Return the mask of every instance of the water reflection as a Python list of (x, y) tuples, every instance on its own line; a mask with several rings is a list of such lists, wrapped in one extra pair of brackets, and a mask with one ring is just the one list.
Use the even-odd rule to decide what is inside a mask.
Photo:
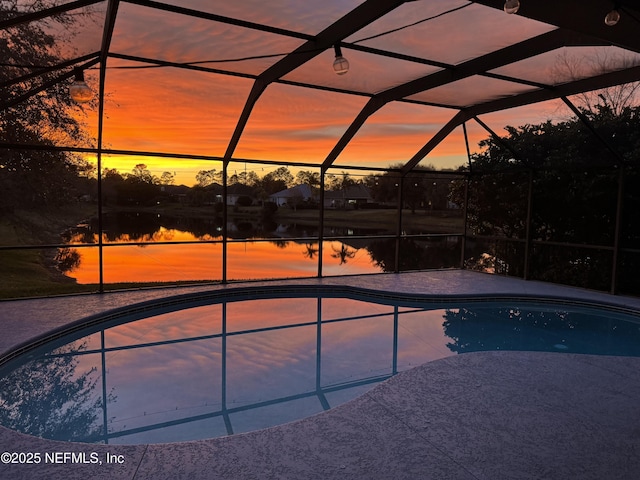
[[(219, 281), (222, 277), (222, 226), (219, 219), (174, 217), (145, 212), (114, 212), (103, 216), (102, 242), (106, 245), (102, 259), (105, 283), (199, 281)], [(237, 219), (228, 224), (228, 262), (227, 279), (242, 280), (315, 276), (318, 270), (319, 243), (311, 240), (318, 235), (317, 229), (306, 226), (276, 224), (271, 221), (252, 221)], [(337, 240), (323, 244), (333, 255), (323, 258), (331, 275), (334, 266), (343, 266), (334, 274), (353, 273), (375, 273), (381, 270), (371, 259), (365, 243), (355, 249)], [(57, 260), (59, 270), (72, 277), (79, 283), (95, 283), (100, 261), (98, 248), (69, 248), (59, 249)], [(63, 237), (68, 244), (97, 244), (99, 239), (97, 218), (68, 230)], [(332, 229), (333, 234), (341, 234), (337, 229)], [(349, 261), (348, 272), (343, 268)], [(359, 257), (357, 262), (351, 261), (354, 257)]]
[(54, 259), (59, 270), (63, 273), (69, 273), (75, 270), (80, 266), (81, 260), (81, 256), (77, 249), (67, 248), (59, 248), (56, 253)]
[[(222, 240), (222, 218), (218, 216), (180, 217), (149, 212), (121, 211), (103, 214), (102, 237), (103, 243), (144, 242), (172, 241), (167, 232), (180, 232), (187, 238), (195, 241)], [(269, 219), (257, 219), (233, 218), (227, 225), (227, 234), (230, 239), (239, 240), (261, 239), (318, 238), (318, 228), (307, 225), (300, 225), (296, 223), (279, 224)], [(66, 243), (98, 243), (99, 229), (97, 217), (66, 231), (63, 236)], [(355, 229), (351, 227), (328, 227), (324, 235), (336, 236), (349, 235), (370, 235), (382, 233), (379, 229), (365, 228)]]
[(311, 242), (313, 243), (309, 243), (305, 244), (305, 250), (303, 254), (305, 258), (307, 258), (311, 260), (315, 259), (316, 255), (319, 253), (319, 249), (316, 243)]
[[(385, 233), (374, 229), (355, 229), (351, 227), (326, 227), (325, 238), (336, 238), (319, 244), (317, 228), (294, 224), (284, 225), (265, 220), (250, 220), (236, 219), (228, 224), (228, 264), (226, 278), (230, 280), (249, 280), (316, 276), (318, 271), (318, 262), (322, 261), (323, 274), (327, 276), (456, 267), (460, 261), (460, 238), (455, 236), (444, 236), (425, 239), (403, 238), (399, 240), (365, 236)], [(219, 218), (196, 218), (174, 217), (146, 212), (112, 212), (103, 217), (102, 241), (105, 246), (102, 261), (105, 283), (200, 281), (218, 281), (222, 279), (222, 226)], [(99, 239), (97, 218), (67, 230), (63, 238), (70, 246), (58, 250), (55, 260), (59, 270), (82, 284), (97, 282), (100, 261), (98, 248), (86, 248), (86, 245), (97, 244)], [(72, 248), (74, 244), (82, 244), (84, 248)], [(400, 255), (396, 258), (398, 243)]]
[(333, 254), (331, 254), (332, 259), (333, 258), (339, 259), (341, 265), (345, 264), (349, 260), (354, 258), (357, 251), (354, 249), (350, 249), (347, 245), (343, 244), (338, 248), (332, 245)]
[(89, 335), (24, 360), (22, 364), (2, 373), (0, 380), (0, 423), (16, 430), (53, 439), (115, 443), (146, 443), (192, 440), (249, 431), (298, 419), (333, 407), (358, 396), (381, 381), (418, 364), (459, 353), (486, 350), (527, 350), (640, 356), (640, 325), (637, 318), (619, 318), (600, 312), (530, 305), (496, 306), (488, 304), (454, 304), (443, 310), (438, 304), (395, 305), (348, 298), (308, 297), (221, 302), (167, 313), (88, 332)]
[(48, 438), (76, 439), (93, 438), (102, 435), (107, 404), (112, 404), (117, 399), (113, 391), (102, 391), (101, 386), (102, 379), (99, 355), (83, 356), (87, 349), (86, 342), (74, 342), (54, 350), (17, 368), (9, 374), (0, 377), (0, 424), (27, 434)]
[(618, 320), (598, 314), (568, 310), (529, 310), (511, 307), (493, 308), (465, 308), (447, 310), (444, 317), (443, 331), (451, 340), (446, 346), (454, 353), (494, 350), (559, 351), (605, 355), (621, 355), (638, 356), (640, 352), (640, 323), (631, 321), (627, 322)]

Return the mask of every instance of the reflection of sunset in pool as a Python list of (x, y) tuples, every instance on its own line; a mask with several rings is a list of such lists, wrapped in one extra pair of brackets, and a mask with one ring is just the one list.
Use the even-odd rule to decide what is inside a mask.
[[(161, 443), (231, 435), (286, 423), (320, 413), (359, 396), (393, 375), (433, 360), (467, 352), (509, 350), (640, 356), (640, 334), (635, 316), (608, 309), (590, 308), (563, 303), (489, 299), (434, 301), (418, 296), (385, 293), (378, 300), (376, 291), (337, 287), (267, 287), (263, 285), (172, 297), (132, 306), (122, 313), (107, 312), (108, 319), (54, 341), (48, 348), (25, 355), (4, 366), (0, 376), (19, 386), (0, 395), (0, 421), (9, 428), (51, 439), (118, 444)], [(45, 410), (50, 424), (47, 432), (34, 430), (34, 412)], [(35, 380), (46, 386), (24, 399), (22, 385)]]

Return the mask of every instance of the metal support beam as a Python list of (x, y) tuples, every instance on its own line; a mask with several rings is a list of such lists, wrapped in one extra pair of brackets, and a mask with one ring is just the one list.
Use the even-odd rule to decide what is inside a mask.
[(228, 280), (227, 275), (228, 261), (227, 263), (228, 247), (228, 169), (229, 161), (223, 161), (222, 180), (223, 193), (222, 194), (223, 215), (222, 238), (222, 276), (221, 280), (222, 284), (226, 284)]
[(583, 112), (582, 112), (567, 98), (563, 96), (561, 98), (563, 101), (572, 111), (585, 126), (600, 142), (616, 159), (619, 166), (623, 165), (624, 159), (622, 155), (610, 144), (608, 140), (603, 137), (596, 129)]
[(80, 0), (60, 5), (50, 8), (17, 16), (0, 22), (0, 30), (6, 29), (12, 27), (22, 24), (40, 20), (52, 16), (60, 15), (69, 11), (80, 8), (103, 2), (105, 0)]
[(369, 117), (383, 106), (392, 101), (397, 101), (415, 94), (472, 76), (485, 73), (490, 70), (568, 45), (591, 43), (590, 40), (562, 30), (557, 29), (463, 63), (456, 66), (451, 66), (430, 74), (384, 91), (372, 97), (349, 127), (324, 161), (324, 166), (330, 166)]
[(319, 212), (318, 242), (318, 277), (322, 279), (323, 273), (323, 253), (324, 231), (325, 210), (324, 206), (325, 200), (325, 181), (326, 169), (322, 166), (320, 173)]
[(98, 230), (99, 234), (98, 245), (99, 281), (99, 292), (104, 294), (104, 270), (103, 253), (104, 248), (102, 236), (103, 230), (103, 207), (102, 176), (102, 165), (104, 126), (104, 100), (108, 54), (111, 43), (114, 28), (119, 4), (119, 0), (109, 0), (103, 33), (100, 57), (100, 74), (98, 98), (98, 127), (97, 150), (97, 170), (98, 208)]
[(532, 246), (532, 238), (533, 234), (531, 226), (532, 220), (533, 203), (534, 173), (530, 168), (528, 178), (527, 210), (525, 232), (525, 250), (523, 279), (527, 280), (529, 279), (530, 261)]
[[(73, 70), (59, 75), (52, 79), (30, 90), (25, 93), (14, 98), (0, 105), (0, 111), (2, 111), (15, 106), (35, 95), (40, 92), (44, 91), (74, 76), (75, 74)], [(84, 69), (91, 67), (99, 63), (100, 59), (96, 52), (94, 58), (80, 65), (79, 68)]]
[(470, 193), (470, 175), (466, 175), (465, 181), (464, 200), (464, 211), (463, 216), (464, 220), (463, 243), (461, 249), (461, 253), (460, 268), (464, 270), (464, 265), (466, 258), (466, 251), (468, 231), (468, 208)]
[(384, 1), (380, 0), (367, 0), (328, 27), (311, 40), (307, 41), (263, 72), (256, 81), (237, 124), (226, 152), (225, 158), (230, 159), (245, 128), (256, 101), (269, 84), (279, 79), (336, 44), (340, 43), (343, 39), (356, 32), (403, 4), (405, 0)]
[(4, 88), (24, 82), (40, 76), (44, 74), (58, 70), (62, 70), (75, 65), (78, 63), (93, 59), (100, 54), (98, 52), (92, 52), (92, 53), (66, 61), (60, 63), (49, 67), (38, 67), (37, 70), (31, 73), (10, 79), (0, 83), (0, 88)]
[(314, 38), (310, 35), (258, 23), (247, 21), (189, 8), (150, 0), (123, 0), (124, 2), (172, 13), (236, 26), (249, 29), (266, 32), (278, 35), (306, 40)]
[(99, 280), (99, 292), (104, 294), (104, 280), (103, 243), (103, 209), (102, 172), (102, 155), (104, 123), (104, 98), (106, 74), (106, 59), (101, 57), (100, 66), (99, 86), (98, 99), (98, 121), (97, 144), (97, 184), (98, 206), (98, 258)]
[[(460, 263), (459, 267), (463, 269), (466, 256), (466, 250), (468, 215), (469, 188), (470, 180), (470, 174), (466, 174), (465, 179), (464, 201), (463, 208), (463, 234), (462, 239)], [(466, 125), (466, 121), (462, 124), (467, 156), (469, 166), (469, 170), (471, 173), (472, 166), (470, 149)]]
[(567, 83), (550, 89), (534, 91), (476, 105), (467, 109), (463, 109), (455, 116), (417, 153), (403, 166), (403, 173), (410, 171), (459, 125), (468, 119), (484, 114), (532, 104), (564, 97), (579, 93), (636, 81), (640, 81), (640, 65), (626, 69), (607, 73)]
[(465, 62), (450, 69), (442, 70), (387, 90), (379, 95), (386, 101), (395, 100), (409, 96), (434, 88), (480, 74), (544, 53), (569, 45), (584, 44), (592, 43), (589, 39), (557, 29)]
[(367, 103), (360, 112), (325, 159), (322, 165), (325, 169), (332, 165), (335, 160), (353, 138), (369, 117), (387, 103), (378, 98), (372, 97)]
[(403, 175), (398, 178), (397, 189), (398, 187), (397, 196), (397, 216), (396, 237), (395, 260), (395, 273), (400, 273), (400, 254), (402, 234), (402, 223), (403, 217), (402, 213), (403, 207), (403, 189), (404, 177)]
[(225, 153), (225, 159), (227, 160), (231, 159), (235, 150), (236, 149), (250, 116), (257, 101), (268, 85), (262, 80), (259, 77), (254, 83), (239, 119)]
[[(522, 1), (517, 15), (560, 27), (564, 29), (593, 37), (609, 44), (640, 52), (640, 37), (637, 33), (638, 25), (634, 17), (640, 17), (637, 0), (596, 0), (565, 0), (551, 4), (548, 1)], [(617, 5), (622, 10), (620, 22), (612, 28), (604, 24), (604, 17)], [(504, 0), (472, 0), (473, 2), (498, 9), (503, 10)], [(630, 13), (625, 15), (625, 11)]]
[(640, 66), (633, 66), (633, 67), (606, 73), (570, 82), (544, 90), (540, 90), (507, 97), (496, 100), (478, 104), (468, 109), (470, 117), (528, 105), (569, 96), (588, 91), (611, 87), (627, 83), (640, 81)]
[(625, 179), (625, 170), (623, 166), (621, 166), (618, 171), (618, 184), (616, 208), (616, 215), (614, 235), (613, 253), (611, 279), (610, 292), (612, 294), (617, 294), (618, 263), (620, 260), (620, 241), (623, 218), (624, 195)]
[(460, 111), (431, 138), (428, 143), (417, 152), (402, 168), (402, 175), (406, 175), (410, 171), (425, 157), (443, 140), (457, 127), (469, 119), (469, 115), (464, 111)]
[(520, 159), (521, 161), (523, 157), (507, 142), (494, 131), (486, 124), (482, 121), (476, 116), (472, 118), (489, 133), (496, 143), (497, 143), (503, 148), (508, 151), (512, 153), (515, 159)]
[(103, 32), (101, 47), (101, 57), (105, 62), (109, 53), (117, 16), (120, 0), (109, 0)]

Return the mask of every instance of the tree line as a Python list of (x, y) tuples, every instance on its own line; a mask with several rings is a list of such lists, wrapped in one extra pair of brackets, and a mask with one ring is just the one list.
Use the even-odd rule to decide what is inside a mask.
[[(195, 182), (191, 187), (175, 185), (175, 175), (170, 172), (165, 172), (160, 176), (153, 175), (145, 164), (138, 164), (128, 173), (122, 174), (115, 168), (105, 169), (102, 176), (104, 198), (108, 203), (125, 204), (151, 205), (162, 199), (166, 200), (180, 195), (194, 205), (210, 204), (221, 201), (223, 178), (223, 171), (214, 169), (198, 171), (195, 176)], [(415, 212), (418, 208), (441, 210), (446, 209), (450, 202), (450, 180), (439, 175), (432, 166), (420, 167), (402, 178), (399, 174), (399, 165), (393, 165), (388, 172), (358, 176), (354, 176), (344, 170), (340, 174), (326, 173), (324, 181), (325, 190), (331, 192), (347, 192), (351, 187), (360, 186), (364, 187), (370, 196), (372, 203), (387, 205), (397, 205), (400, 184), (403, 183), (403, 205)], [(228, 175), (227, 184), (234, 193), (238, 192), (245, 197), (246, 205), (256, 202), (263, 203), (268, 201), (270, 195), (300, 185), (308, 185), (316, 198), (308, 203), (317, 203), (318, 193), (322, 185), (320, 171), (300, 170), (295, 175), (284, 165), (260, 177), (255, 171), (245, 171)]]

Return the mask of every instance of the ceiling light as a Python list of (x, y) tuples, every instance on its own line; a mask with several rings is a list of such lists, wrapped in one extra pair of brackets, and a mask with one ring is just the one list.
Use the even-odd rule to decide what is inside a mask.
[(514, 14), (518, 12), (520, 5), (520, 4), (519, 0), (506, 0), (504, 6), (504, 11), (509, 14)]
[(333, 68), (336, 74), (343, 75), (347, 73), (349, 69), (349, 63), (342, 55), (341, 49), (339, 45), (334, 45), (335, 55), (335, 59), (333, 63)]
[(608, 26), (614, 26), (618, 23), (620, 19), (620, 15), (619, 11), (615, 8), (609, 12), (606, 16), (604, 20), (605, 24)]
[(93, 96), (93, 92), (92, 91), (85, 82), (84, 77), (83, 70), (79, 68), (75, 68), (74, 71), (75, 77), (74, 81), (69, 88), (69, 93), (71, 98), (77, 103), (86, 103), (92, 100)]

